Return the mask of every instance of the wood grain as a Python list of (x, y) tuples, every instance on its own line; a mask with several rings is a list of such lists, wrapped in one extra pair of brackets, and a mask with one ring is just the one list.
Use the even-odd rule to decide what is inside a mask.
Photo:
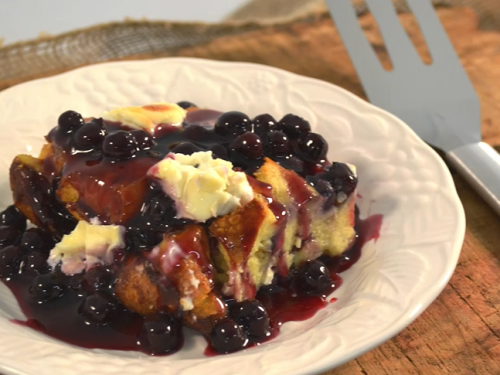
[[(329, 375), (436, 374), (500, 374), (500, 219), (482, 201), (459, 176), (455, 176), (457, 189), (465, 208), (467, 223), (467, 231), (458, 266), (449, 284), (438, 298), (413, 324), (385, 344), (338, 368), (325, 373)], [(332, 21), (325, 15), (312, 22), (299, 22), (287, 26), (273, 27), (236, 37), (220, 38), (208, 44), (180, 50), (171, 55), (198, 57), (234, 61), (248, 61), (270, 65), (337, 84), (364, 98), (363, 90)], [(493, 145), (500, 145), (500, 33), (478, 31), (476, 18), (473, 12), (465, 8), (439, 9), (439, 15), (461, 60), (481, 99), (482, 113), (482, 132), (485, 141)], [(361, 18), (360, 22), (384, 64), (388, 64), (387, 55), (373, 19), (368, 15)], [(414, 19), (409, 15), (400, 15), (401, 20), (424, 59), (430, 59)]]

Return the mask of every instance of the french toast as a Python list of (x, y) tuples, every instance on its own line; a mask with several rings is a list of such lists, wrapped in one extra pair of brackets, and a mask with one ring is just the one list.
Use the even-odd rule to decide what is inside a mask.
[(285, 169), (269, 158), (265, 158), (263, 166), (254, 174), (257, 179), (270, 185), (276, 198), (289, 212), (283, 248), (288, 269), (292, 264), (299, 265), (306, 261), (313, 260), (325, 254), (332, 257), (340, 255), (351, 246), (356, 237), (354, 212), (355, 192), (351, 192), (349, 196), (337, 206), (333, 204), (327, 205), (328, 198), (323, 196), (295, 172)]
[[(323, 262), (335, 261), (351, 248), (356, 238), (354, 213), (357, 181), (354, 167), (340, 163), (331, 163), (325, 158), (329, 146), (320, 135), (312, 132), (308, 122), (295, 115), (287, 114), (278, 122), (266, 113), (251, 119), (241, 112), (233, 111), (224, 113), (200, 108), (186, 101), (178, 104), (160, 103), (137, 107), (120, 108), (104, 113), (102, 118), (85, 118), (73, 111), (64, 112), (49, 134), (39, 156), (18, 155), (11, 164), (10, 177), (16, 214), (28, 219), (57, 243), (32, 259), (29, 293), (42, 307), (68, 294), (68, 284), (58, 280), (83, 280), (92, 287), (81, 288), (77, 281), (72, 288), (80, 294), (70, 301), (81, 301), (74, 312), (89, 326), (126, 325), (130, 322), (117, 313), (125, 309), (128, 319), (137, 319), (142, 330), (136, 341), (142, 350), (154, 354), (172, 352), (181, 340), (177, 323), (193, 329), (207, 336), (214, 350), (224, 353), (242, 349), (250, 343), (263, 342), (270, 337), (273, 324), (267, 311), (273, 307), (261, 294), (281, 290), (294, 302), (301, 296), (323, 298), (334, 289), (333, 276)], [(10, 270), (20, 266), (16, 262), (2, 267), (2, 260), (25, 256), (17, 255), (0, 259), (0, 277), (17, 277)], [(306, 288), (296, 288), (297, 283), (306, 283)], [(157, 345), (159, 338), (170, 345)]]
[(209, 227), (210, 234), (217, 240), (218, 245), (212, 252), (214, 263), (223, 275), (224, 285), (222, 290), (223, 294), (234, 297), (238, 301), (254, 298), (258, 289), (263, 285), (271, 284), (274, 276), (272, 258), (272, 239), (276, 231), (274, 226), (276, 219), (273, 213), (262, 198), (256, 198), (250, 202), (229, 214), (215, 219)]

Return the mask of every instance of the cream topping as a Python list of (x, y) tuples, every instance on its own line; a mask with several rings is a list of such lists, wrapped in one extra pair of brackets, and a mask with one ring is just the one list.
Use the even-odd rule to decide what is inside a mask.
[(175, 202), (177, 211), (177, 217), (191, 219), (200, 222), (204, 222), (210, 218), (228, 214), (252, 200), (254, 195), (245, 173), (234, 171), (232, 163), (221, 159), (213, 159), (211, 150), (204, 152), (198, 152), (188, 155), (170, 153), (161, 161), (155, 165), (148, 171), (148, 175), (160, 181), (166, 194), (170, 196)]
[(125, 228), (118, 225), (100, 225), (87, 223), (86, 221), (79, 221), (74, 230), (69, 235), (64, 235), (61, 241), (51, 250), (48, 263), (53, 269), (61, 262), (61, 271), (68, 275), (76, 274), (88, 269), (97, 264), (110, 265), (114, 259), (114, 251), (125, 247), (124, 237)]
[(117, 108), (103, 114), (102, 118), (107, 121), (113, 122), (117, 122), (134, 129), (140, 129), (154, 135), (155, 126), (162, 124), (169, 124), (177, 126), (181, 125), (186, 115), (186, 111), (176, 104), (163, 102), (142, 106)]

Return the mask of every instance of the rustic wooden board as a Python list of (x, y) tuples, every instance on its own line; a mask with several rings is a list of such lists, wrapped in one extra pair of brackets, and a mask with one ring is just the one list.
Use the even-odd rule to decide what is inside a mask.
[[(459, 263), (450, 283), (436, 301), (411, 325), (393, 339), (372, 351), (326, 374), (333, 375), (426, 374), (500, 374), (500, 220), (467, 185), (460, 177), (455, 176), (456, 185), (466, 211), (467, 231)], [(255, 62), (274, 66), (337, 84), (362, 97), (363, 91), (350, 61), (332, 22), (327, 15), (319, 16), (314, 22), (306, 21), (249, 33), (242, 36), (221, 38), (208, 44), (180, 50), (170, 55), (199, 57), (224, 60)], [(475, 13), (465, 8), (439, 9), (439, 15), (481, 99), (482, 111), (482, 132), (485, 141), (493, 145), (500, 145), (500, 33), (477, 31)], [(386, 66), (387, 56), (375, 23), (370, 15), (362, 17), (360, 21)], [(413, 18), (408, 15), (400, 15), (401, 20), (420, 51), (425, 57), (424, 46)]]
[[(249, 61), (278, 67), (297, 73), (331, 82), (343, 87), (362, 97), (364, 93), (344, 46), (329, 16), (325, 14), (319, 16), (313, 21), (306, 19), (300, 22), (273, 27), (236, 36), (219, 38), (207, 44), (178, 50), (173, 53), (163, 53), (155, 56), (183, 56), (207, 58), (230, 61)], [(474, 13), (466, 8), (440, 8), (439, 15), (464, 66), (480, 96), (483, 114), (483, 136), (486, 142), (500, 145), (500, 32), (482, 32), (477, 30), (477, 21)], [(367, 15), (360, 18), (361, 23), (374, 47), (381, 57), (386, 67), (388, 64), (387, 55), (375, 22), (371, 16)], [(426, 48), (413, 16), (404, 14), (399, 17), (420, 51)], [(150, 55), (133, 57), (150, 57)]]

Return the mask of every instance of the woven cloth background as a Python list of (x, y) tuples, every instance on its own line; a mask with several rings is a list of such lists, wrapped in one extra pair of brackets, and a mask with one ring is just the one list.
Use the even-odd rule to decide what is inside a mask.
[[(0, 90), (15, 84), (32, 79), (53, 75), (78, 67), (106, 61), (113, 61), (127, 59), (144, 59), (171, 55), (181, 48), (203, 44), (220, 37), (241, 34), (265, 28), (284, 28), (295, 22), (313, 22), (319, 18), (329, 17), (323, 0), (253, 0), (231, 15), (224, 22), (217, 24), (134, 21), (127, 21), (95, 26), (52, 37), (48, 36), (34, 40), (0, 47)], [(500, 30), (500, 0), (433, 0), (435, 6), (469, 6), (477, 13), (479, 22), (479, 28)], [(363, 0), (353, 0), (359, 16), (367, 11)], [(399, 12), (407, 11), (405, 0), (393, 0)]]

